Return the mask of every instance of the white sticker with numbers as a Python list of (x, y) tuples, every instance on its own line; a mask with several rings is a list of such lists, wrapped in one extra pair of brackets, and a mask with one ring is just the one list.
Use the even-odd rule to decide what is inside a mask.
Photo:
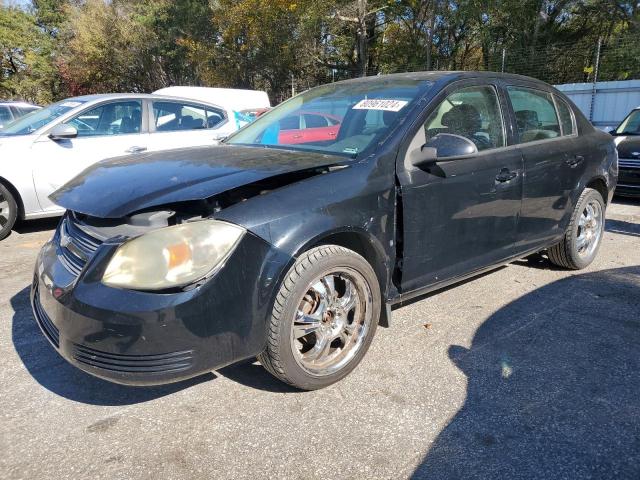
[(391, 99), (364, 99), (359, 102), (353, 106), (353, 109), (372, 110), (379, 110), (397, 112), (401, 110), (405, 106), (409, 103), (407, 101)]

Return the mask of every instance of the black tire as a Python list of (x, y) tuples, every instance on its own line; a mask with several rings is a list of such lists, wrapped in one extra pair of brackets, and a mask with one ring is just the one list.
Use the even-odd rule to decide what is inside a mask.
[(11, 193), (4, 185), (0, 184), (0, 241), (6, 238), (10, 233), (17, 219), (18, 208), (15, 199)]
[[(304, 390), (313, 390), (325, 387), (338, 381), (350, 373), (359, 363), (366, 353), (373, 338), (380, 317), (381, 297), (379, 284), (375, 273), (371, 266), (363, 257), (352, 251), (336, 245), (324, 245), (310, 250), (302, 255), (290, 269), (282, 282), (274, 303), (271, 316), (267, 326), (267, 349), (257, 357), (262, 365), (273, 375), (284, 382)], [(346, 342), (341, 349), (336, 347), (335, 352), (348, 351), (349, 345), (359, 345), (348, 362), (335, 371), (325, 374), (312, 374), (301, 365), (299, 355), (294, 338), (294, 320), (299, 313), (299, 308), (312, 291), (312, 284), (317, 285), (328, 275), (340, 280), (341, 276), (335, 272), (342, 272), (348, 276), (348, 272), (356, 273), (360, 285), (368, 287), (367, 302), (363, 303), (362, 294), (357, 295), (359, 310), (354, 310), (363, 314), (367, 327), (359, 329), (362, 333), (353, 344)], [(327, 341), (328, 348), (332, 350), (333, 342)], [(344, 309), (342, 319), (347, 317)]]
[[(582, 269), (588, 266), (595, 258), (601, 245), (604, 232), (605, 218), (605, 203), (600, 193), (596, 190), (590, 188), (586, 188), (578, 199), (563, 239), (559, 243), (548, 249), (547, 253), (550, 261), (554, 264), (563, 268), (575, 270)], [(578, 241), (581, 230), (580, 222), (585, 210), (593, 201), (600, 205), (600, 217), (598, 225), (595, 229), (597, 236), (594, 241), (596, 242), (592, 249), (585, 252), (580, 251), (578, 245)]]

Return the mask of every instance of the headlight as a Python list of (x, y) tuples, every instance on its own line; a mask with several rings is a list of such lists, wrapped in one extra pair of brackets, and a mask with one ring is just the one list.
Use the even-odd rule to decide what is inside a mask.
[(111, 286), (145, 290), (157, 290), (186, 285), (207, 276), (222, 264), (231, 253), (246, 231), (242, 228), (225, 222), (213, 220), (205, 220), (159, 229), (126, 242), (119, 247), (108, 265), (102, 279), (103, 284)]

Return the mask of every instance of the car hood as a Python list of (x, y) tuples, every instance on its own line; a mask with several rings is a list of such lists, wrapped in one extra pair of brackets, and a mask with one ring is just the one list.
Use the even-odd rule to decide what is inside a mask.
[(50, 200), (66, 209), (101, 218), (120, 218), (148, 208), (179, 202), (202, 200), (234, 188), (279, 175), (343, 163), (346, 159), (340, 156), (258, 147), (226, 146), (214, 146), (173, 150), (134, 155), (101, 161), (90, 167), (51, 195)]
[(640, 136), (636, 135), (632, 136), (628, 136), (620, 137), (616, 138), (616, 142), (618, 153), (619, 158), (628, 159), (640, 159)]
[(4, 150), (8, 148), (16, 148), (25, 146), (30, 145), (33, 141), (35, 136), (33, 134), (17, 135), (3, 135), (0, 131), (0, 147)]

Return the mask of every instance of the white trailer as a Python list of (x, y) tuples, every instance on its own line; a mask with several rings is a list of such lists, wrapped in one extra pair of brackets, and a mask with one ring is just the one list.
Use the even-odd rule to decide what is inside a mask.
[(595, 126), (603, 130), (614, 128), (628, 115), (631, 110), (640, 106), (640, 80), (629, 80), (625, 81), (607, 81), (592, 83), (577, 83), (554, 85), (572, 100), (591, 122)]

